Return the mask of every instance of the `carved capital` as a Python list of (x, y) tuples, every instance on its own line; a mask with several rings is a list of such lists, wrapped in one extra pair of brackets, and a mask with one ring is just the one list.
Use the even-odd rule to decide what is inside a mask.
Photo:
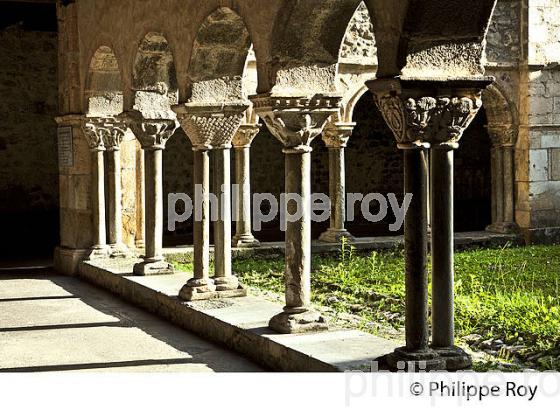
[(321, 134), (327, 121), (331, 116), (339, 111), (340, 97), (319, 95), (312, 98), (299, 97), (274, 97), (266, 94), (251, 97), (256, 112), (263, 120), (272, 134), (291, 152), (295, 150), (309, 151), (312, 140)]
[(84, 116), (82, 120), (82, 130), (91, 151), (106, 151), (104, 140), (110, 132), (109, 130), (110, 126), (110, 118), (94, 117), (86, 117)]
[(128, 129), (127, 123), (122, 119), (115, 118), (111, 118), (107, 123), (107, 132), (103, 134), (103, 140), (105, 147), (107, 151), (116, 151), (120, 150), (120, 146), (125, 136)]
[(246, 148), (250, 147), (254, 139), (259, 132), (261, 128), (261, 124), (243, 124), (239, 126), (239, 127), (232, 141), (233, 146), (236, 148)]
[(126, 113), (126, 121), (128, 125), (141, 145), (144, 150), (161, 150), (165, 149), (166, 144), (179, 126), (177, 120), (173, 119), (150, 119), (144, 118), (142, 114), (138, 111), (131, 111)]
[(173, 110), (177, 113), (181, 126), (190, 140), (195, 150), (204, 150), (220, 148), (230, 148), (233, 139), (244, 118), (248, 105), (242, 104), (214, 105), (205, 105), (185, 104), (173, 107)]
[(370, 81), (367, 84), (374, 96), (376, 103), (388, 125), (391, 129), (400, 147), (423, 146), (430, 144), (455, 146), (478, 112), (482, 105), (481, 95), (483, 89), (491, 83), (494, 79), (486, 78), (466, 80), (424, 80), (382, 79)]
[(510, 124), (505, 124), (503, 125), (488, 125), (487, 130), (490, 137), (491, 141), (493, 147), (514, 147), (517, 139), (517, 132), (515, 128)]
[(329, 121), (326, 125), (322, 134), (322, 138), (325, 144), (329, 148), (345, 148), (354, 129), (357, 123), (353, 123), (335, 122)]

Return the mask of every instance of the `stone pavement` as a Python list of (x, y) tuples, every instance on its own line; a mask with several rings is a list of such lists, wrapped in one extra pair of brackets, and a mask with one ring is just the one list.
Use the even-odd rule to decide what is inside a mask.
[(248, 372), (265, 370), (246, 359), (196, 336), (118, 299), (109, 293), (76, 279), (45, 272), (21, 271), (16, 273), (0, 273), (0, 372), (33, 371), (172, 372)]

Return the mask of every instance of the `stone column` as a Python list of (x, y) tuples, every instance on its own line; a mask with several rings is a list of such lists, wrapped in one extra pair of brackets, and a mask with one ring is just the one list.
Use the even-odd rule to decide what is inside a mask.
[(172, 274), (173, 270), (172, 265), (166, 262), (162, 252), (163, 216), (162, 158), (162, 153), (168, 140), (178, 127), (177, 121), (173, 119), (146, 119), (137, 111), (128, 112), (129, 126), (140, 143), (144, 152), (145, 192), (145, 250), (142, 261), (134, 266), (134, 274), (142, 276)]
[(105, 203), (104, 154), (105, 150), (104, 141), (104, 135), (109, 132), (106, 123), (107, 119), (101, 118), (85, 117), (82, 128), (92, 154), (91, 163), (92, 167), (91, 171), (92, 183), (91, 195), (92, 207), (92, 232), (93, 245), (90, 253), (87, 259), (91, 260), (109, 257), (109, 250), (106, 239), (106, 216)]
[(345, 229), (346, 197), (345, 178), (345, 148), (356, 124), (336, 122), (327, 124), (322, 137), (329, 151), (329, 193), (331, 205), (330, 226), (325, 232), (321, 234), (319, 240), (324, 242), (333, 243), (339, 243), (344, 236), (351, 241), (355, 238)]
[(326, 330), (327, 324), (324, 318), (311, 307), (311, 295), (310, 270), (311, 266), (310, 171), (311, 141), (320, 135), (329, 117), (338, 112), (340, 99), (336, 97), (317, 96), (312, 98), (274, 97), (267, 94), (252, 97), (255, 112), (262, 118), (272, 134), (283, 143), (285, 156), (285, 194), (295, 194), (296, 198), (289, 200), (281, 211), (294, 216), (299, 207), (301, 217), (297, 220), (287, 222), (285, 238), (286, 244), (285, 292), (286, 304), (283, 312), (273, 317), (269, 323), (269, 327), (281, 333), (297, 333)]
[(492, 125), (487, 127), (492, 143), (492, 223), (487, 229), (487, 231), (501, 233), (511, 233), (516, 232), (518, 228), (515, 222), (514, 207), (514, 159), (515, 133), (511, 125)]
[(108, 244), (110, 248), (111, 257), (125, 257), (128, 252), (122, 240), (122, 193), (121, 166), (120, 147), (127, 130), (126, 124), (122, 121), (112, 120), (108, 128), (108, 132), (104, 134), (104, 143), (107, 153), (108, 185)]
[[(231, 190), (229, 154), (232, 140), (243, 119), (243, 114), (249, 105), (241, 104), (206, 104), (189, 103), (172, 107), (178, 116), (181, 125), (191, 142), (195, 153), (195, 187), (194, 278), (188, 281), (179, 294), (184, 300), (197, 300), (219, 297), (243, 296), (247, 293), (239, 284), (238, 280), (233, 274), (231, 268)], [(209, 249), (209, 224), (210, 220), (208, 195), (210, 191), (209, 180), (208, 150), (215, 150), (216, 167), (215, 174), (215, 185), (224, 186), (224, 190), (220, 194), (219, 218), (215, 226), (215, 278), (210, 280), (208, 271)]]
[(252, 142), (260, 130), (260, 125), (256, 124), (242, 124), (239, 128), (232, 142), (235, 150), (236, 172), (236, 180), (237, 188), (235, 192), (236, 198), (236, 233), (233, 239), (233, 245), (237, 247), (256, 247), (260, 245), (259, 241), (252, 235), (251, 220), (251, 195), (250, 172), (250, 149)]
[(431, 176), (432, 194), (432, 239), (431, 243), (432, 265), (432, 347), (446, 362), (446, 370), (458, 370), (470, 367), (471, 359), (467, 353), (455, 345), (454, 336), (454, 211), (453, 203), (454, 197), (454, 179), (453, 164), (454, 150), (459, 147), (458, 142), (482, 106), (481, 97), (482, 91), (492, 80), (461, 81), (455, 88), (447, 86), (437, 91), (437, 109), (434, 114), (433, 121), (431, 160), (432, 168)]
[(387, 359), (392, 367), (401, 368), (405, 363), (409, 370), (421, 367), (428, 369), (457, 369), (470, 365), (470, 358), (453, 344), (453, 180), (451, 151), (480, 108), (482, 89), (491, 83), (492, 79), (484, 78), (469, 80), (425, 80), (400, 78), (396, 79), (378, 79), (367, 83), (385, 120), (393, 132), (401, 148), (436, 146), (431, 153), (432, 168), (431, 177), (432, 200), (431, 205), (432, 258), (433, 348), (428, 347), (427, 308), (427, 275), (426, 271), (427, 173), (424, 155), (415, 150), (405, 154), (405, 193), (413, 193), (413, 199), (405, 219), (406, 291), (406, 346), (398, 349)]
[(145, 245), (144, 241), (145, 235), (145, 223), (144, 219), (145, 207), (144, 201), (145, 197), (144, 180), (145, 180), (144, 165), (144, 150), (140, 148), (137, 152), (136, 164), (137, 166), (136, 189), (136, 232), (135, 245), (137, 249), (144, 249)]

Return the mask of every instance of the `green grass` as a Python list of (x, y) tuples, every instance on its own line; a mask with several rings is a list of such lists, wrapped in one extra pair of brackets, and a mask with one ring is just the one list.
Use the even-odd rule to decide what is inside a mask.
[[(482, 335), (484, 339), (501, 338), (507, 343), (521, 337), (529, 348), (544, 351), (560, 346), (560, 246), (534, 246), (528, 247), (462, 251), (456, 254), (455, 262), (456, 276), (455, 285), (456, 333), (459, 338), (474, 333)], [(344, 312), (356, 314), (361, 318), (359, 328), (374, 333), (385, 326), (401, 330), (404, 324), (404, 260), (402, 250), (398, 249), (361, 255), (356, 254), (351, 247), (344, 246), (338, 256), (313, 258), (312, 277), (313, 303), (329, 307), (335, 312)], [(284, 289), (283, 280), (284, 262), (283, 258), (267, 259), (248, 258), (234, 261), (234, 270), (243, 282), (250, 287), (282, 294)]]

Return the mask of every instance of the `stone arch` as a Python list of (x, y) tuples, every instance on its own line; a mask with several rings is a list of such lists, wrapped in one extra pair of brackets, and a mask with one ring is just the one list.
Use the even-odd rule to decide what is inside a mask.
[(488, 127), (493, 144), (510, 144), (515, 145), (517, 138), (518, 114), (515, 105), (508, 100), (501, 88), (498, 84), (492, 84), (484, 91), (482, 97), (483, 105), (486, 111), (488, 122)]
[(342, 94), (342, 99), (341, 120), (345, 122), (351, 122), (355, 106), (359, 100), (368, 90), (364, 83), (374, 77), (376, 73), (378, 64), (376, 42), (374, 32), (374, 26), (367, 7), (363, 1), (358, 6), (348, 24), (340, 46), (338, 62), (338, 87)]
[(251, 36), (245, 23), (239, 15), (228, 7), (220, 7), (210, 14), (201, 25), (194, 41), (191, 56), (188, 72), (187, 86), (188, 100), (192, 102), (220, 103), (238, 101), (246, 101), (249, 95), (256, 93), (258, 82), (257, 77), (256, 58), (252, 47)]
[(152, 31), (146, 34), (139, 44), (134, 62), (133, 73), (134, 109), (140, 111), (147, 118), (167, 118), (175, 116), (170, 107), (178, 103), (179, 97), (178, 86), (173, 54), (169, 43), (164, 34)]
[(337, 92), (337, 66), (340, 54), (341, 45), (351, 19), (361, 1), (357, 0), (307, 0), (303, 2), (287, 2), (277, 16), (273, 28), (271, 39), (270, 61), (268, 61), (268, 84), (262, 85), (261, 90), (288, 95), (308, 95), (324, 92)]
[(120, 114), (123, 110), (123, 95), (122, 78), (121, 73), (116, 55), (110, 47), (106, 46), (100, 46), (94, 53), (90, 61), (87, 77), (85, 93), (85, 102), (86, 112), (91, 116), (114, 115)]

